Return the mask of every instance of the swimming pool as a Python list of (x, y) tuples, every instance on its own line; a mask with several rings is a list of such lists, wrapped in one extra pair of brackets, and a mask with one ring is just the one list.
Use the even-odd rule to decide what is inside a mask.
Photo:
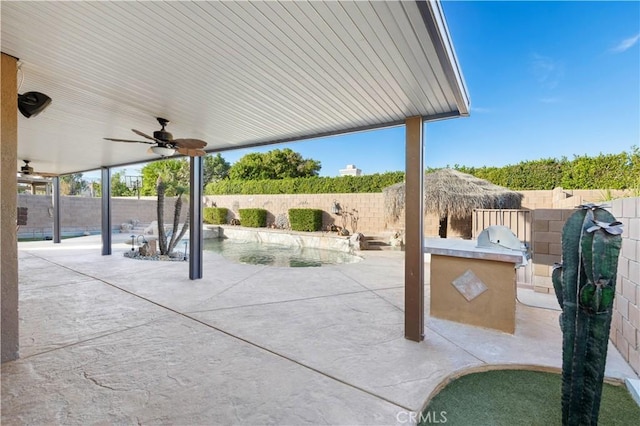
[(281, 267), (320, 267), (326, 265), (353, 263), (361, 261), (361, 257), (344, 252), (303, 247), (278, 245), (255, 242), (246, 242), (227, 239), (206, 239), (204, 243), (204, 250), (216, 252), (228, 259), (237, 262), (247, 264), (276, 266)]

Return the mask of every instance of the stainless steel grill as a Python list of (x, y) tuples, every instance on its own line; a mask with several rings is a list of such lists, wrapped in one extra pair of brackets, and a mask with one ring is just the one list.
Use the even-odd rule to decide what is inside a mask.
[(477, 239), (477, 247), (489, 248), (505, 250), (505, 249), (522, 252), (523, 256), (523, 262), (520, 266), (526, 265), (530, 257), (529, 249), (527, 245), (519, 240), (515, 234), (508, 227), (499, 225), (493, 225), (482, 230)]

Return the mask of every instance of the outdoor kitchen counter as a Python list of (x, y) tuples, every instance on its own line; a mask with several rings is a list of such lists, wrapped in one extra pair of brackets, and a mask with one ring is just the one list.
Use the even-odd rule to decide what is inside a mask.
[(424, 252), (437, 255), (476, 259), (491, 260), (505, 262), (510, 262), (518, 265), (524, 262), (526, 263), (526, 259), (521, 252), (505, 248), (505, 249), (484, 247), (477, 247), (477, 240), (450, 239), (444, 238), (424, 238)]
[(431, 254), (430, 271), (431, 296), (430, 301), (430, 315), (434, 317), (476, 326), (486, 327), (509, 333), (515, 333), (516, 285), (516, 267), (523, 262), (523, 253), (514, 250), (485, 247), (477, 247), (477, 241), (450, 239), (430, 238), (424, 240), (424, 251)]

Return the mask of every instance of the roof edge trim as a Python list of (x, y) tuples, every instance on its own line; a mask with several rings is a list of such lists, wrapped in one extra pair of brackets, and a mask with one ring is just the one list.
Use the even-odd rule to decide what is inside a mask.
[(440, 1), (441, 0), (416, 0), (417, 6), (421, 13), (423, 20), (433, 42), (439, 59), (449, 83), (454, 93), (459, 111), (460, 116), (469, 116), (470, 106), (470, 99), (450, 35)]

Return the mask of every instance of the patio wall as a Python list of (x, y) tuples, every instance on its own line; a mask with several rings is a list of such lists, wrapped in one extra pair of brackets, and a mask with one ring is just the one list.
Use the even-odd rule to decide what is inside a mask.
[(611, 339), (622, 355), (629, 363), (636, 373), (640, 374), (640, 198), (628, 198), (612, 201), (612, 212), (615, 217), (624, 224), (624, 229), (621, 254), (618, 266), (618, 273), (616, 287), (615, 308), (612, 322)]
[[(611, 210), (613, 215), (624, 224), (624, 232), (622, 236), (622, 248), (619, 260), (616, 287), (616, 296), (610, 338), (623, 356), (629, 363), (636, 373), (640, 373), (640, 198), (624, 198), (611, 201)], [(533, 252), (532, 259), (534, 266), (534, 289), (539, 292), (553, 292), (551, 277), (553, 263), (561, 261), (561, 234), (565, 221), (576, 209), (535, 209), (533, 213)]]
[[(101, 198), (62, 196), (60, 200), (61, 214), (61, 227), (63, 233), (70, 233), (99, 232), (101, 228)], [(21, 226), (18, 232), (19, 237), (30, 237), (39, 238), (52, 235), (53, 219), (52, 201), (50, 196), (42, 195), (18, 194), (18, 207), (28, 207), (28, 213), (27, 226)], [(122, 223), (130, 223), (133, 219), (145, 225), (157, 219), (156, 197), (147, 197), (139, 200), (132, 198), (112, 198), (112, 226), (114, 231), (119, 230)], [(165, 202), (165, 223), (171, 223), (173, 219), (174, 203), (175, 197), (168, 197)], [(185, 218), (188, 210), (188, 199), (183, 197), (183, 204), (181, 218)]]
[[(290, 208), (313, 208), (323, 210), (323, 229), (334, 223), (342, 227), (342, 217), (330, 213), (333, 205), (334, 200), (338, 202), (343, 210), (350, 211), (354, 209), (358, 211), (359, 219), (357, 228), (359, 232), (369, 233), (382, 231), (387, 229), (387, 224), (384, 218), (384, 199), (382, 193), (350, 193), (346, 194), (293, 194), (271, 195), (225, 195), (205, 196), (205, 205), (209, 206), (214, 204), (218, 207), (227, 207), (234, 218), (238, 218), (238, 209), (249, 208), (262, 208), (270, 212), (266, 222), (272, 223), (278, 214), (286, 214)], [(352, 230), (351, 224), (347, 222), (347, 229)], [(393, 229), (392, 224), (388, 228)]]
[[(404, 211), (396, 222), (387, 222), (384, 217), (384, 197), (382, 193), (362, 193), (358, 194), (347, 193), (343, 194), (320, 194), (254, 195), (218, 195), (205, 197), (205, 205), (211, 205), (215, 202), (216, 206), (229, 208), (234, 218), (238, 217), (238, 208), (263, 208), (270, 212), (266, 222), (271, 223), (276, 216), (282, 213), (286, 214), (290, 208), (315, 208), (323, 210), (323, 230), (333, 223), (342, 227), (342, 217), (330, 213), (334, 200), (338, 201), (342, 208), (348, 210), (354, 209), (358, 210), (359, 218), (357, 231), (366, 234), (390, 234), (398, 230), (404, 229)], [(427, 214), (424, 218), (424, 234), (428, 237), (437, 237), (439, 233), (439, 219), (437, 215)], [(462, 236), (464, 226), (449, 223), (447, 235), (453, 238)], [(470, 221), (467, 226), (469, 234), (471, 229)], [(351, 232), (352, 226), (347, 222), (347, 227)]]
[(532, 242), (531, 246), (532, 252), (533, 274), (533, 287), (536, 292), (550, 293), (554, 292), (551, 277), (554, 263), (560, 263), (562, 252), (561, 243), (562, 229), (566, 220), (576, 210), (572, 209), (537, 209), (532, 211)]
[(534, 210), (535, 209), (567, 208), (572, 209), (576, 206), (586, 203), (602, 203), (610, 199), (627, 197), (631, 195), (629, 191), (621, 190), (595, 189), (597, 190), (566, 190), (562, 188), (556, 188), (552, 190), (533, 190), (517, 191), (524, 195), (522, 202), (522, 208)]
[[(370, 193), (354, 194), (341, 194), (223, 195), (205, 196), (205, 206), (215, 202), (218, 207), (225, 207), (236, 214), (239, 208), (266, 208), (269, 212), (268, 220), (272, 222), (278, 214), (287, 212), (289, 208), (317, 208), (324, 211), (323, 224), (325, 228), (331, 224), (342, 225), (342, 217), (330, 214), (333, 201), (338, 201), (345, 210), (357, 209), (360, 217), (358, 224), (358, 231), (368, 234), (388, 234), (404, 228), (404, 215), (397, 222), (389, 223), (384, 219), (384, 197), (382, 193)], [(604, 195), (617, 194), (624, 194), (624, 191), (593, 190), (575, 190), (569, 191), (557, 188), (552, 191), (523, 191), (523, 209), (543, 209), (572, 208), (576, 205), (587, 202), (599, 202)], [(61, 197), (62, 218), (61, 223), (63, 232), (71, 233), (96, 232), (100, 231), (100, 199), (87, 197)], [(28, 207), (28, 225), (21, 227), (19, 233), (20, 237), (51, 235), (52, 226), (51, 205), (51, 197), (43, 195), (18, 194), (18, 207)], [(121, 224), (135, 220), (146, 224), (156, 219), (155, 207), (156, 197), (143, 197), (139, 200), (132, 198), (113, 198), (112, 224), (115, 230), (119, 229)], [(447, 233), (448, 238), (456, 238), (471, 234), (472, 223), (470, 219), (466, 224), (449, 221)], [(439, 233), (439, 217), (428, 213), (424, 219), (424, 232), (426, 237), (437, 237)], [(165, 208), (166, 221), (171, 221), (173, 214), (173, 199), (168, 199)], [(186, 202), (183, 208), (183, 216), (187, 208)], [(541, 255), (549, 254), (541, 251)], [(350, 223), (346, 226), (351, 230)]]
[[(218, 207), (227, 207), (235, 218), (239, 208), (266, 208), (269, 212), (268, 222), (272, 222), (279, 213), (287, 213), (289, 208), (317, 208), (324, 211), (323, 224), (325, 228), (331, 224), (342, 225), (342, 217), (330, 213), (334, 200), (338, 201), (343, 209), (357, 209), (359, 214), (358, 231), (368, 234), (389, 233), (404, 228), (404, 215), (396, 223), (387, 223), (384, 218), (384, 198), (382, 193), (367, 193), (363, 194), (324, 194), (302, 195), (243, 195), (205, 196), (205, 205), (211, 205), (214, 201)], [(99, 198), (62, 196), (61, 201), (61, 224), (63, 231), (69, 233), (98, 232), (100, 228), (101, 203)], [(18, 207), (28, 207), (28, 222), (26, 226), (20, 226), (19, 237), (40, 237), (51, 234), (53, 225), (51, 197), (44, 195), (18, 194)], [(114, 230), (118, 230), (121, 224), (136, 220), (143, 224), (156, 220), (156, 197), (144, 197), (139, 200), (134, 198), (113, 198), (112, 225)], [(439, 220), (435, 215), (425, 215), (425, 236), (438, 236)], [(173, 217), (173, 208), (174, 198), (168, 198), (165, 205), (165, 221), (170, 222)], [(460, 234), (449, 225), (448, 236), (455, 237)], [(182, 216), (186, 214), (188, 203), (184, 202)], [(351, 229), (350, 222), (346, 228)]]

